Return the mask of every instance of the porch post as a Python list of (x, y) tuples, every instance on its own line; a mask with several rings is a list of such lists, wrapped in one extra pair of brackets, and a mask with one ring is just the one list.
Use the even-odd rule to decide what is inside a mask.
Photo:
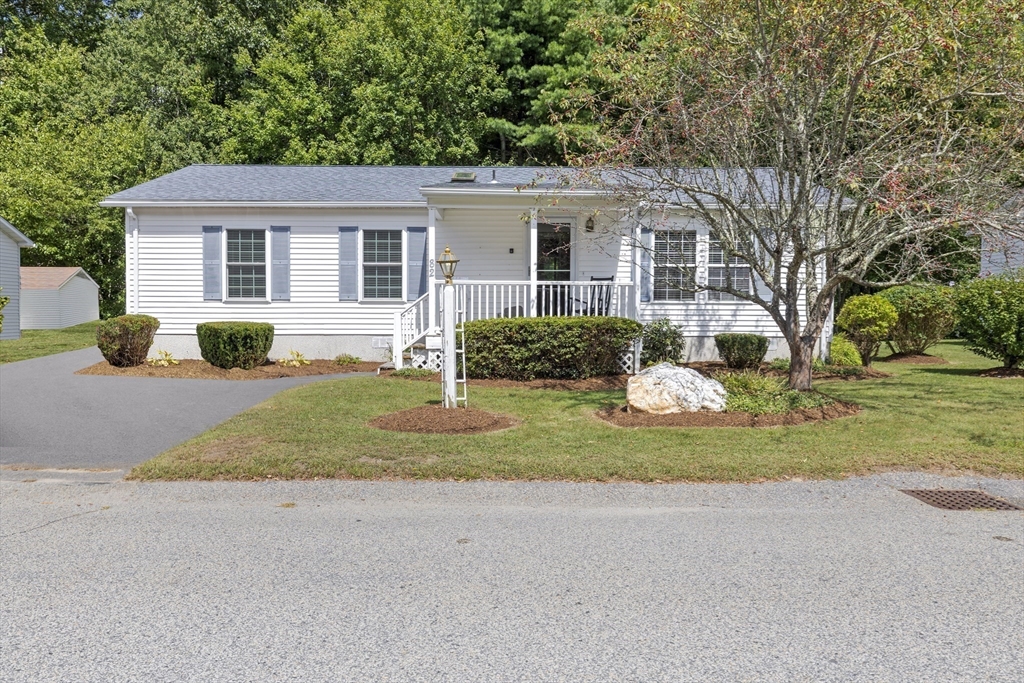
[(641, 278), (644, 277), (640, 264), (641, 251), (642, 247), (641, 240), (641, 230), (642, 210), (638, 207), (635, 212), (631, 212), (635, 217), (635, 221), (632, 227), (631, 264), (631, 275), (633, 283), (631, 314), (632, 320), (639, 321), (639, 307), (641, 296)]
[(436, 244), (435, 238), (437, 210), (432, 207), (428, 209), (427, 241), (428, 259), (428, 329), (433, 330), (437, 328), (437, 312), (438, 308), (437, 295), (437, 288), (435, 284), (435, 272)]
[(530, 213), (529, 258), (530, 292), (530, 307), (528, 315), (531, 317), (536, 317), (538, 313), (537, 306), (537, 279), (538, 245), (537, 208), (532, 208)]

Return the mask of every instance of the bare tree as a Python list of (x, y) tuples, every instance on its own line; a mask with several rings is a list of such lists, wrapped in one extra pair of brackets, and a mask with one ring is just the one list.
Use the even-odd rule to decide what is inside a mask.
[(723, 292), (763, 307), (778, 325), (791, 350), (790, 387), (810, 390), (812, 355), (842, 283), (880, 287), (901, 284), (940, 265), (949, 254), (967, 247), (956, 237), (971, 231), (1005, 230), (999, 214), (1015, 172), (1020, 174), (1024, 132), (1024, 16), (1020, 0), (962, 2), (820, 1), (709, 0), (657, 5), (636, 15), (626, 39), (607, 50), (601, 59), (613, 90), (579, 100), (605, 123), (602, 134), (575, 163), (583, 169), (581, 182), (599, 186), (636, 205), (667, 211), (685, 207), (708, 226), (726, 254), (749, 268), (760, 285), (752, 289), (731, 280), (684, 284), (685, 289)]

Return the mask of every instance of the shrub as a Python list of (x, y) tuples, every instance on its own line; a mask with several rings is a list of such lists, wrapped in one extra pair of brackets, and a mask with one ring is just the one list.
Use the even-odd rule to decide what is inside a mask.
[(340, 354), (334, 358), (334, 363), (342, 366), (358, 364), (362, 362), (361, 358), (350, 354)]
[(642, 334), (642, 325), (626, 318), (595, 316), (579, 317), (502, 318), (473, 321), (465, 325), (466, 358), (468, 375), (474, 378), (503, 378), (523, 381), (539, 378), (574, 379), (621, 373), (617, 358)]
[(959, 323), (958, 327), (970, 350), (979, 355), (1001, 361), (1006, 368), (1019, 367), (1024, 359), (1024, 270), (1011, 274), (975, 280), (957, 287), (955, 293), (958, 309)]
[(160, 324), (156, 318), (150, 316), (129, 314), (101, 321), (97, 326), (97, 344), (103, 356), (112, 367), (132, 367), (140, 365), (145, 362)]
[(430, 378), (435, 377), (438, 373), (425, 368), (417, 368), (409, 367), (396, 370), (392, 373), (392, 377), (409, 378)]
[(157, 350), (157, 357), (153, 358), (147, 358), (147, 363), (154, 367), (169, 367), (172, 365), (179, 365), (179, 361), (173, 357), (171, 352), (164, 350)]
[(768, 351), (769, 343), (768, 338), (761, 335), (751, 334), (724, 333), (715, 335), (715, 342), (719, 355), (725, 362), (727, 367), (734, 369), (758, 368)]
[(278, 363), (283, 366), (290, 367), (298, 367), (306, 365), (310, 365), (310, 361), (300, 352), (294, 350), (290, 350), (288, 358), (282, 358), (278, 360)]
[(274, 336), (274, 326), (268, 323), (223, 321), (197, 324), (197, 334), (202, 358), (213, 365), (224, 369), (239, 368), (249, 370), (264, 363), (272, 345)]
[(830, 344), (829, 355), (829, 364), (836, 366), (862, 366), (862, 358), (855, 345), (842, 333), (838, 333), (834, 335)]
[(891, 328), (898, 320), (897, 310), (888, 300), (876, 295), (858, 295), (847, 300), (836, 321), (859, 351), (864, 366), (870, 366), (871, 361), (876, 354), (882, 341), (887, 337)]
[(727, 391), (726, 412), (742, 412), (754, 414), (775, 414), (788, 412), (800, 408), (819, 407), (833, 403), (832, 399), (821, 394), (789, 390), (786, 379), (767, 376), (754, 371), (749, 370), (741, 373), (718, 372), (716, 379), (721, 382)]
[[(0, 295), (0, 334), (3, 330), (3, 323), (4, 317), (2, 311), (6, 305), (10, 302), (10, 297)], [(2, 287), (0, 287), (0, 292), (2, 292)]]
[(683, 359), (685, 352), (685, 340), (681, 328), (673, 324), (669, 318), (652, 321), (643, 327), (642, 340), (641, 364), (645, 366), (662, 362), (678, 363)]
[(942, 286), (928, 286), (912, 285), (892, 288), (882, 291), (878, 295), (893, 304), (898, 314), (898, 319), (889, 332), (890, 344), (895, 352), (907, 354), (923, 354), (926, 349), (942, 340), (951, 332), (956, 323), (956, 305), (951, 288)]

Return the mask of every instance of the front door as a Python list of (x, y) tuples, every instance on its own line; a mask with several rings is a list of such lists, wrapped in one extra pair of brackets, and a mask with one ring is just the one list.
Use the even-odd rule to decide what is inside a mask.
[[(539, 222), (537, 226), (538, 253), (537, 270), (537, 278), (540, 283), (570, 282), (572, 278), (571, 237), (571, 225), (564, 223), (547, 223)], [(570, 315), (572, 311), (570, 286), (566, 285), (552, 284), (538, 284), (538, 315)]]

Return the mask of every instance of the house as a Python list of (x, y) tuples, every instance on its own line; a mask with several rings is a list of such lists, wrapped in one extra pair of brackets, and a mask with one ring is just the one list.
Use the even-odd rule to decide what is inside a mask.
[(1024, 190), (1000, 207), (1009, 218), (1014, 235), (1009, 231), (998, 236), (991, 233), (983, 234), (981, 240), (981, 256), (980, 273), (982, 277), (999, 274), (1017, 269), (1024, 268), (1024, 240), (1020, 236), (1024, 231)]
[(734, 281), (752, 283), (748, 266), (723, 260), (723, 253), (707, 229), (685, 206), (668, 209), (655, 221), (643, 222), (634, 208), (621, 206), (606, 192), (565, 186), (551, 169), (517, 168), (194, 165), (111, 195), (100, 206), (125, 208), (127, 311), (155, 316), (162, 322), (154, 347), (184, 358), (199, 358), (195, 324), (215, 320), (250, 320), (274, 323), (276, 332), (271, 357), (285, 356), (291, 348), (318, 359), (348, 353), (369, 359), (387, 359), (390, 349), (415, 350), (414, 364), (436, 365), (439, 276), (434, 259), (448, 245), (459, 259), (454, 282), (467, 320), (501, 316), (618, 314), (644, 322), (667, 316), (683, 327), (691, 359), (716, 358), (712, 335), (726, 331), (759, 333), (771, 338), (771, 356), (788, 354), (784, 339), (770, 316), (755, 304), (713, 291), (684, 292), (673, 281), (721, 282), (729, 270)]
[(99, 286), (81, 267), (21, 267), (22, 294), (21, 329), (54, 329), (63, 328), (99, 319)]
[(21, 284), (20, 271), (20, 249), (35, 247), (34, 243), (5, 219), (0, 216), (0, 296), (7, 297), (9, 301), (0, 312), (3, 316), (3, 325), (0, 331), (0, 340), (9, 339), (16, 339), (20, 337)]

